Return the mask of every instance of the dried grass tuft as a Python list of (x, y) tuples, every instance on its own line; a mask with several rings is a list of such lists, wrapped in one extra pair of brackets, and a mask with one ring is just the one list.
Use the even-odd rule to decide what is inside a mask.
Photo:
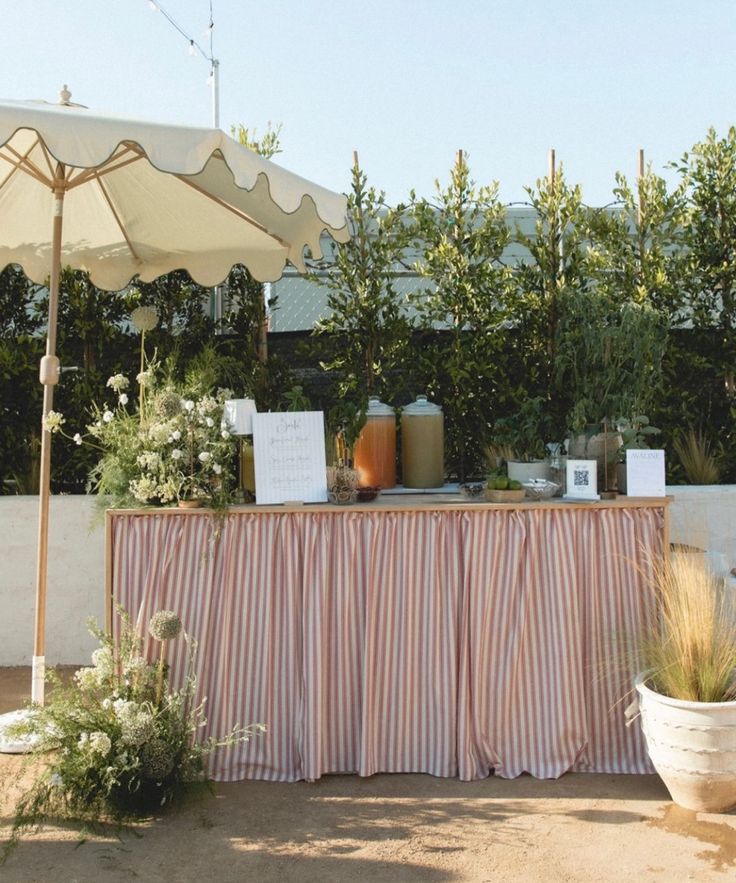
[(685, 471), (688, 481), (695, 485), (719, 484), (721, 470), (717, 456), (712, 450), (710, 441), (701, 430), (690, 429), (686, 432), (677, 436), (673, 443), (673, 448)]
[(721, 579), (715, 576), (700, 557), (683, 552), (675, 552), (668, 563), (656, 567), (655, 579), (659, 616), (640, 644), (645, 670), (652, 671), (649, 680), (656, 691), (679, 700), (712, 702), (736, 700), (736, 621), (726, 595), (730, 587)]

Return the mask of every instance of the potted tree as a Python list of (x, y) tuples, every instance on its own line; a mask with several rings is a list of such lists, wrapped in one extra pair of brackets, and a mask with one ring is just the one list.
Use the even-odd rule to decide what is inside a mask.
[(647, 302), (621, 301), (611, 292), (601, 288), (585, 292), (568, 289), (560, 299), (560, 315), (556, 361), (557, 383), (571, 394), (574, 405), (568, 419), (571, 431), (568, 453), (573, 456), (598, 460), (599, 485), (607, 489), (615, 487), (615, 462), (623, 440), (616, 427), (618, 419), (646, 412), (661, 378), (661, 366), (667, 339), (667, 321), (663, 313)]
[(636, 643), (643, 670), (635, 680), (642, 727), (651, 761), (677, 804), (696, 811), (724, 812), (736, 805), (736, 624), (723, 581), (714, 576), (700, 557), (677, 551), (670, 560), (655, 569), (654, 584), (657, 613)]
[(546, 457), (545, 438), (550, 429), (550, 418), (545, 409), (545, 399), (541, 395), (523, 400), (514, 414), (496, 420), (494, 424), (492, 447), (498, 450), (505, 450), (506, 455), (508, 479), (523, 483), (535, 479), (549, 479), (549, 466)]

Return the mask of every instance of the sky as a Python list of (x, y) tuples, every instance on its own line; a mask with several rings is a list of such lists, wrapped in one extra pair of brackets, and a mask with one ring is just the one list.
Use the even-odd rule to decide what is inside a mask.
[[(480, 185), (498, 181), (500, 199), (510, 203), (526, 199), (524, 189), (546, 174), (551, 147), (570, 182), (582, 184), (584, 202), (601, 206), (611, 201), (615, 172), (635, 178), (639, 147), (656, 172), (674, 179), (665, 166), (705, 136), (710, 125), (723, 135), (736, 119), (736, 0), (357, 0), (212, 0), (213, 55), (220, 63), (220, 128), (243, 124), (262, 134), (270, 123), (282, 125), (280, 165), (333, 190), (347, 192), (354, 149), (370, 182), (393, 203), (407, 199), (410, 190), (431, 198), (437, 179), (446, 184), (457, 149), (467, 152), (473, 179)], [(213, 106), (207, 59), (189, 52), (189, 42), (146, 0), (0, 0), (4, 38), (0, 61), (0, 98), (57, 100), (61, 85), (68, 84), (74, 100), (99, 112), (203, 126), (212, 124)], [(210, 0), (160, 0), (164, 10), (209, 55)]]

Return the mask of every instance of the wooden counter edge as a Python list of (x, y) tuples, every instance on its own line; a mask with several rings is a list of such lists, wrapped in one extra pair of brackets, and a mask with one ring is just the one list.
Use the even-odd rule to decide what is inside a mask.
[(540, 509), (550, 510), (628, 508), (663, 508), (667, 510), (674, 496), (638, 498), (622, 496), (615, 499), (586, 502), (557, 500), (547, 501), (525, 501), (518, 503), (473, 502), (450, 494), (426, 495), (387, 495), (372, 502), (343, 505), (324, 503), (267, 505), (247, 504), (230, 506), (227, 510), (195, 509), (180, 509), (175, 507), (111, 509), (106, 510), (106, 524), (113, 515), (155, 515), (188, 517), (205, 514), (215, 516), (236, 514), (281, 513), (310, 514), (332, 512), (349, 513), (429, 510), (448, 511), (498, 510), (502, 511)]

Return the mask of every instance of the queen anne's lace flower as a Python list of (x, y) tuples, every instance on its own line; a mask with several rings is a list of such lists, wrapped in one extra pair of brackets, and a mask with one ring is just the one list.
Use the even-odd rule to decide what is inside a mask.
[(181, 631), (182, 627), (181, 621), (177, 614), (173, 611), (165, 610), (158, 610), (152, 617), (149, 623), (148, 628), (149, 632), (156, 640), (163, 641), (169, 640), (177, 637)]
[(121, 373), (119, 373), (109, 377), (105, 386), (112, 388), (117, 393), (122, 393), (129, 385), (129, 381), (127, 377)]
[(52, 434), (60, 431), (62, 426), (65, 422), (64, 416), (59, 412), (49, 410), (44, 419), (43, 422), (44, 429)]
[(99, 678), (105, 678), (111, 676), (113, 672), (113, 660), (111, 650), (107, 647), (100, 647), (93, 652), (92, 657), (93, 663)]

